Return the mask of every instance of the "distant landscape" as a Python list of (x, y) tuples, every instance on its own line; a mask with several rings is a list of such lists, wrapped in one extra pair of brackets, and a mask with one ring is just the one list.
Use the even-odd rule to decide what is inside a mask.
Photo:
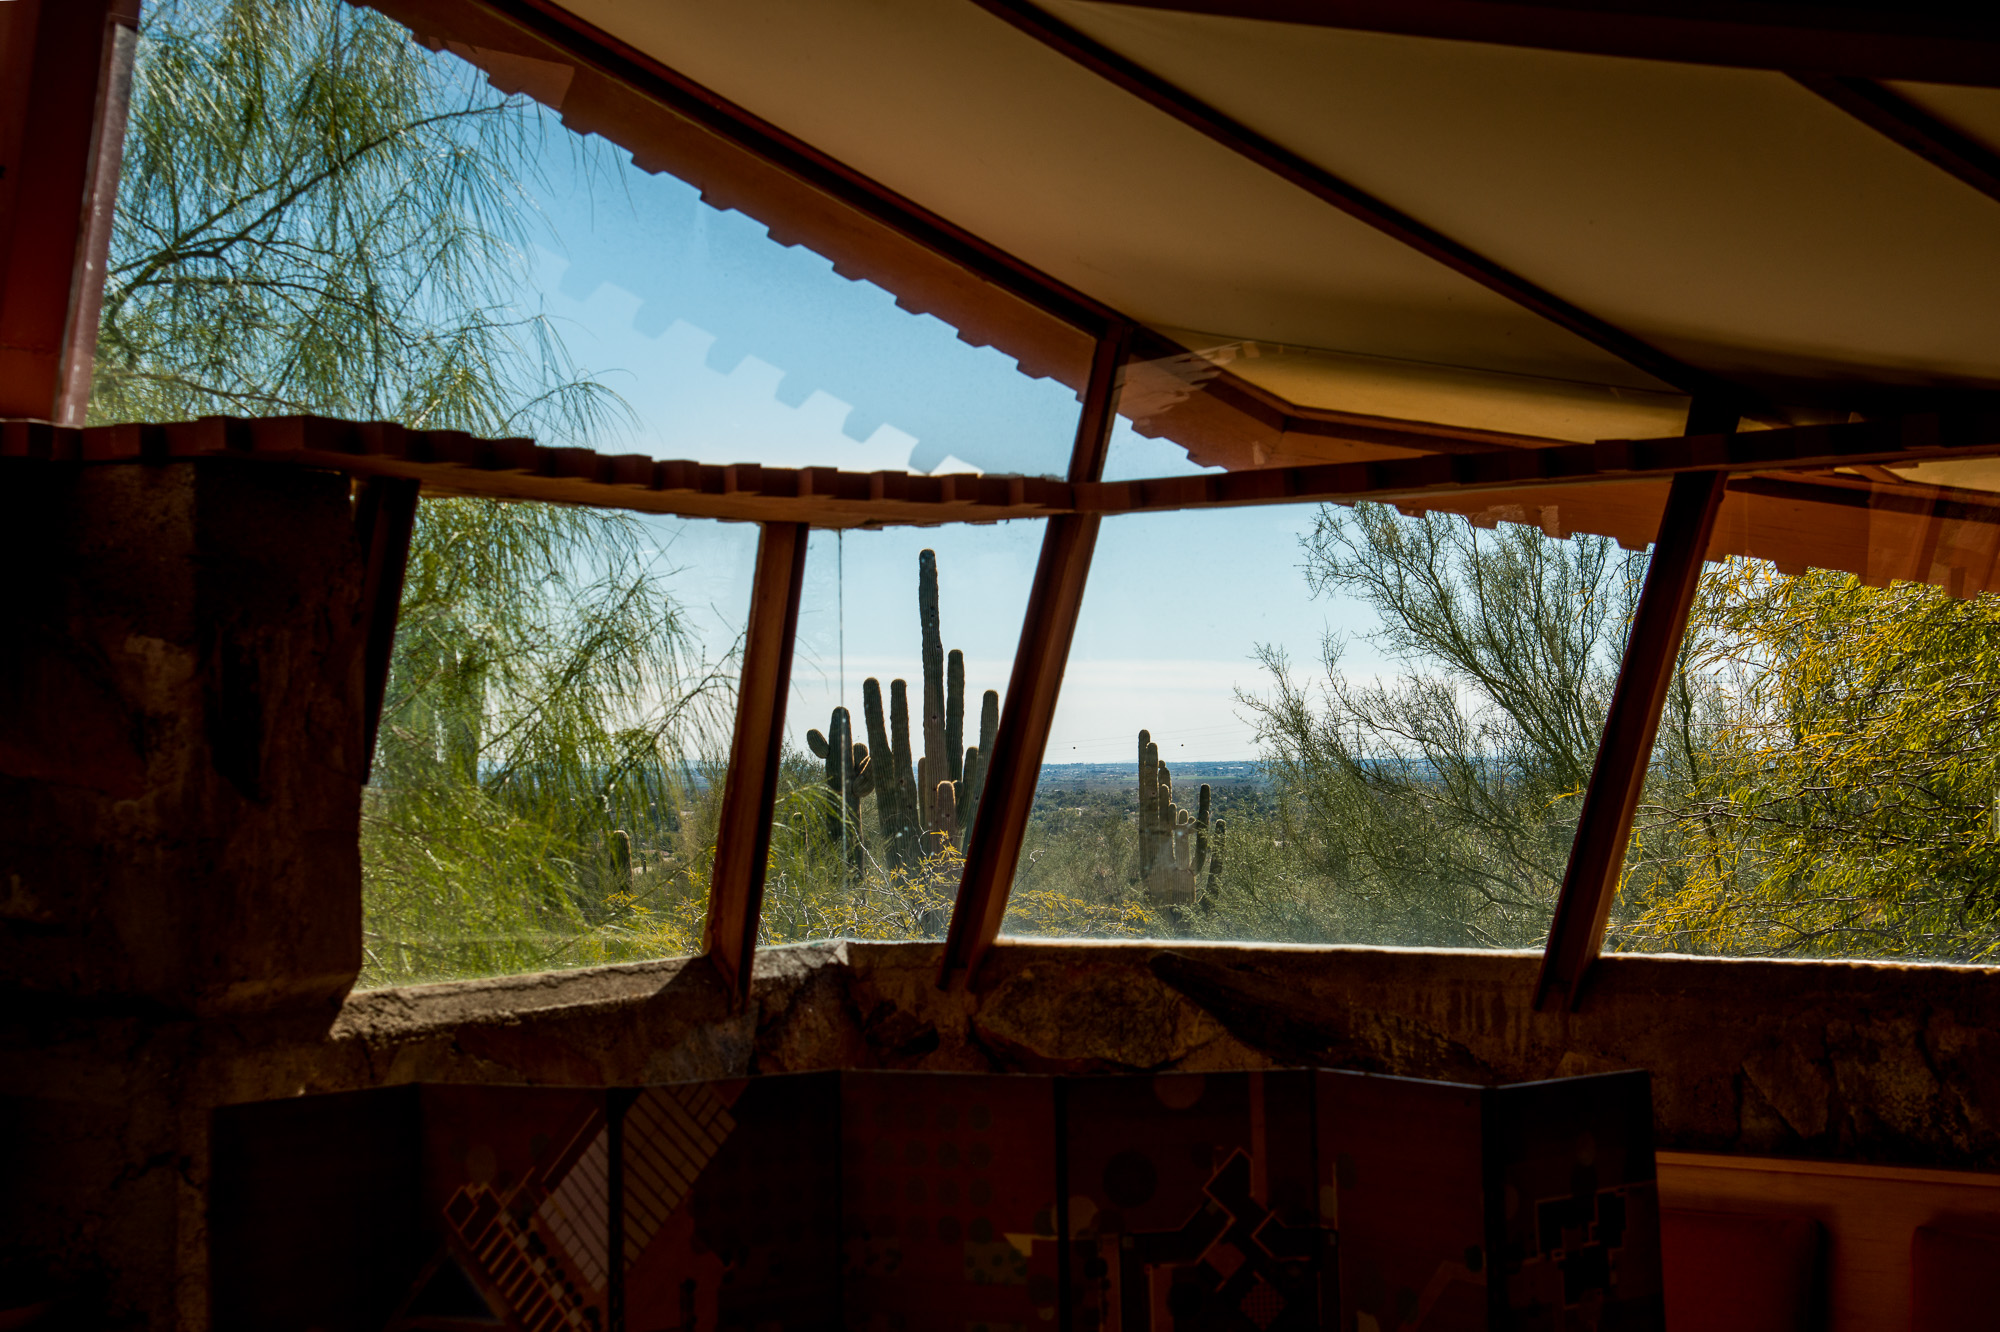
[[(1137, 787), (1137, 755), (1120, 762), (1088, 763), (1044, 763), (1040, 773), (1040, 790), (1062, 787), (1094, 792), (1121, 787)], [(1261, 764), (1253, 760), (1204, 762), (1184, 760), (1169, 764), (1177, 790), (1185, 787), (1190, 792), (1204, 782), (1218, 788), (1226, 785), (1264, 789), (1269, 782)]]

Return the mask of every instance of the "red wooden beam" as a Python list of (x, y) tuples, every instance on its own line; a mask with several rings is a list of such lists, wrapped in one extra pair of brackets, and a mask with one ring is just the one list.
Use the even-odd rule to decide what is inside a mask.
[(759, 544), (730, 759), (723, 797), (705, 933), (705, 952), (722, 976), (739, 1008), (748, 1003), (770, 839), (770, 824), (781, 757), (792, 654), (803, 588), (808, 528), (798, 523), (765, 523)]
[(0, 421), (0, 467), (13, 459), (92, 464), (225, 456), (343, 471), (355, 475), (420, 478), (428, 494), (537, 500), (728, 520), (808, 524), (828, 528), (1036, 518), (1061, 513), (1117, 513), (1329, 500), (1423, 503), (1427, 497), (1657, 479), (1692, 470), (1740, 473), (1888, 464), (2000, 454), (2000, 400), (1959, 410), (1836, 424), (1527, 447), (1106, 482), (1011, 476), (943, 476), (712, 464), (539, 446), (527, 439), (480, 439), (455, 431), (415, 431), (390, 423), (360, 423), (311, 417), (215, 418), (172, 424), (67, 428), (36, 421)]
[[(1100, 522), (1095, 514), (1067, 514), (1049, 518), (990, 764), (968, 844), (969, 850), (946, 940), (940, 975), (941, 987), (970, 978), (999, 934), (1037, 784)], [(1092, 481), (1101, 476), (1116, 415), (1119, 381), (1130, 347), (1129, 325), (1100, 342), (1084, 397), (1070, 469), (1071, 482)]]
[(10, 0), (0, 6), (0, 417), (25, 417), (79, 424), (86, 406), (121, 155), (139, 0)]
[(1536, 991), (1536, 1008), (1561, 1011), (1574, 1008), (1588, 971), (1599, 954), (1659, 724), (1727, 479), (1720, 471), (1679, 474), (1673, 479), (1579, 819), (1578, 829), (1550, 929)]

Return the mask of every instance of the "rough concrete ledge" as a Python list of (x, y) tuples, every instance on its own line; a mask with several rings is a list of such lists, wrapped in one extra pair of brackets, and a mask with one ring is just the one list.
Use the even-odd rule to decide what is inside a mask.
[(1194, 1070), (1313, 1064), (1473, 1082), (1515, 1081), (1629, 1067), (1653, 1071), (1660, 1147), (1955, 1168), (2000, 1169), (2000, 969), (1617, 955), (1604, 960), (1578, 1013), (1546, 1016), (1528, 1008), (1538, 953), (1137, 942), (1008, 942), (996, 947), (972, 989), (938, 989), (939, 944), (835, 942), (767, 949), (759, 956), (750, 1011), (736, 1014), (707, 962), (688, 959), (372, 991), (350, 996), (329, 1026), (147, 1020), (0, 1023), (0, 1093), (127, 1105), (172, 1085), (183, 1116), (220, 1104), (419, 1081), (613, 1085), (836, 1067), (1035, 1071)]
[(1578, 1013), (1546, 1016), (1528, 1008), (1539, 954), (1374, 948), (1020, 941), (1000, 944), (970, 991), (937, 988), (938, 944), (838, 942), (769, 949), (759, 955), (751, 1012), (733, 1015), (708, 964), (695, 959), (369, 992), (350, 997), (326, 1039), (280, 1052), (239, 1049), (213, 1090), (221, 1101), (418, 1080), (625, 1083), (837, 1067), (1060, 1071), (1214, 1069), (1316, 1064), (1475, 1082), (1515, 1081), (1629, 1067), (1653, 1070), (1661, 1147), (1963, 1168), (2000, 1169), (2000, 969), (1630, 955), (1605, 958)]

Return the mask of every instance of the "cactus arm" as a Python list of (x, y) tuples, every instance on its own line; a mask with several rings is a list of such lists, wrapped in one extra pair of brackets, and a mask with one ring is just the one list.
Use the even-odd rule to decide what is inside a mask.
[(907, 683), (899, 678), (891, 682), (891, 769), (887, 775), (897, 786), (898, 825), (892, 855), (897, 865), (907, 865), (919, 858), (921, 830), (912, 755)]
[(850, 830), (847, 839), (850, 858), (859, 852), (859, 796), (856, 787), (851, 713), (844, 707), (834, 709), (830, 726), (828, 763), (830, 771), (835, 776), (834, 790), (839, 799), (835, 812), (836, 832), (845, 829)]
[(1000, 696), (997, 690), (986, 690), (982, 699), (978, 748), (982, 755), (991, 756), (997, 735), (1000, 713)]
[(807, 743), (809, 751), (817, 758), (825, 759), (828, 754), (828, 741), (826, 736), (816, 729), (812, 729), (807, 732)]
[(964, 824), (968, 830), (973, 826), (983, 791), (988, 765), (997, 733), (999, 713), (999, 696), (996, 690), (987, 690), (982, 699), (979, 741), (975, 752), (982, 757), (977, 765), (966, 772), (965, 779), (970, 788), (970, 796), (967, 802)]
[(968, 747), (964, 752), (961, 769), (963, 775), (956, 785), (956, 803), (955, 816), (960, 830), (959, 847), (964, 850), (972, 827), (977, 788), (977, 776), (981, 765), (980, 752), (977, 747)]
[(1151, 870), (1152, 833), (1155, 819), (1155, 800), (1157, 784), (1157, 748), (1152, 745), (1150, 732), (1142, 729), (1138, 734), (1138, 876), (1142, 883)]
[(964, 742), (965, 667), (963, 652), (953, 648), (947, 656), (946, 689), (946, 701), (944, 715), (944, 744), (946, 756), (951, 766), (950, 778), (955, 782), (963, 778), (962, 757)]
[(941, 850), (946, 842), (957, 846), (960, 835), (957, 813), (957, 784), (948, 780), (938, 781), (933, 791), (933, 808), (937, 816), (935, 823), (929, 830), (936, 840), (926, 842), (926, 851)]
[[(882, 683), (871, 675), (862, 685), (862, 714), (868, 723), (868, 772), (876, 797), (876, 820), (882, 829), (882, 843), (887, 849), (891, 868), (903, 868), (906, 840), (902, 781), (898, 783), (898, 750), (890, 742), (890, 731), (882, 713)], [(910, 763), (910, 711), (902, 695), (902, 680), (895, 680), (894, 697), (902, 713), (900, 729), (902, 763)]]
[[(933, 774), (942, 774), (949, 765), (945, 750), (944, 681), (945, 666), (939, 615), (938, 573), (935, 551), (926, 549), (919, 555), (919, 605), (922, 642), (922, 731), (923, 753)], [(935, 792), (921, 787), (926, 826), (935, 800)]]
[(1207, 782), (1199, 786), (1192, 869), (1197, 875), (1201, 873), (1208, 855), (1209, 835), (1211, 816), (1211, 787)]

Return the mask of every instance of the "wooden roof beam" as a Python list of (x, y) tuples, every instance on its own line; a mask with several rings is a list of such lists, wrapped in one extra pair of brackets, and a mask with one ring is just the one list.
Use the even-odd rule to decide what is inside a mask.
[(2000, 154), (1952, 127), (1887, 87), (1869, 79), (1828, 75), (1794, 73), (1794, 80), (1870, 127), (1989, 198), (2000, 202)]
[(991, 475), (928, 475), (712, 464), (541, 447), (526, 439), (484, 440), (453, 431), (422, 432), (384, 423), (361, 424), (307, 417), (253, 419), (215, 418), (164, 426), (55, 427), (41, 422), (0, 421), (0, 460), (82, 464), (230, 457), (313, 466), (359, 475), (419, 478), (428, 493), (546, 501), (737, 521), (800, 522), (823, 528), (995, 521), (1070, 513), (1103, 514), (1328, 500), (1422, 501), (1426, 496), (1662, 478), (1690, 470), (1746, 473), (1877, 464), (1904, 465), (1928, 459), (2000, 454), (2000, 405), (1863, 422), (1421, 456), (1108, 482)]
[(2000, 15), (1978, 6), (1869, 0), (1834, 3), (1795, 0), (1745, 4), (1714, 0), (1109, 0), (1132, 7), (1671, 62), (2000, 87)]
[(1043, 44), (1214, 141), (1345, 214), (1683, 392), (1707, 400), (1733, 405), (1743, 414), (1766, 414), (1770, 409), (1748, 390), (1682, 361), (1564, 299), (1261, 134), (1025, 0), (973, 0), (983, 8)]

